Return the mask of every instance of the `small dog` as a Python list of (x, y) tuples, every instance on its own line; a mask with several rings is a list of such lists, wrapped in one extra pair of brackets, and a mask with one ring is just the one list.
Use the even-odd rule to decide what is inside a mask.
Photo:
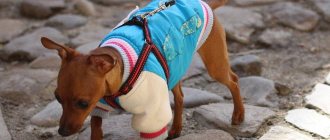
[[(180, 135), (182, 128), (183, 96), (180, 80), (188, 68), (194, 54), (197, 51), (201, 57), (211, 77), (228, 87), (233, 97), (234, 109), (232, 116), (232, 125), (239, 125), (244, 119), (244, 108), (240, 94), (238, 83), (238, 78), (230, 68), (227, 50), (226, 38), (224, 29), (213, 14), (212, 10), (225, 4), (228, 0), (178, 0), (170, 4), (163, 0), (155, 0), (142, 9), (133, 11), (127, 19), (132, 19), (133, 15), (143, 17), (143, 25), (139, 27), (131, 24), (120, 25), (107, 35), (98, 48), (94, 49), (88, 54), (83, 54), (54, 42), (42, 36), (41, 41), (45, 48), (57, 50), (62, 62), (58, 77), (58, 86), (55, 91), (55, 97), (62, 106), (63, 112), (60, 122), (59, 134), (63, 136), (69, 136), (79, 131), (88, 115), (92, 114), (91, 125), (91, 140), (99, 140), (103, 138), (102, 126), (102, 119), (109, 108), (106, 104), (119, 107), (133, 114), (132, 121), (132, 127), (139, 132), (142, 139), (157, 139), (174, 138)], [(167, 126), (172, 118), (168, 90), (173, 90), (175, 104), (173, 124), (167, 136)], [(143, 47), (148, 46), (154, 49), (150, 54), (144, 55)], [(127, 85), (131, 85), (125, 93), (121, 92)], [(105, 97), (116, 97), (110, 99)]]

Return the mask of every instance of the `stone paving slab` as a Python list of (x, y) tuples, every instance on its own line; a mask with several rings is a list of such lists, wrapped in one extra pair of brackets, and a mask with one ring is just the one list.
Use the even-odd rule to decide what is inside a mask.
[(267, 133), (262, 136), (259, 140), (315, 140), (312, 137), (304, 134), (291, 128), (283, 126), (273, 126)]
[(96, 41), (92, 41), (83, 45), (79, 46), (76, 50), (81, 53), (85, 54), (89, 54), (90, 51), (97, 48), (97, 47), (100, 43), (100, 41), (98, 40)]
[(270, 28), (272, 29), (267, 29), (260, 35), (258, 41), (268, 46), (277, 47), (285, 47), (289, 45), (291, 41), (292, 33), (291, 33), (286, 30), (281, 29), (277, 28)]
[(55, 88), (56, 88), (56, 84), (54, 85), (53, 83), (57, 76), (57, 72), (43, 69), (37, 69), (19, 68), (15, 68), (17, 69), (12, 69), (9, 71), (0, 72), (0, 93), (3, 98), (9, 99), (17, 102), (22, 104), (24, 103), (39, 102), (38, 99), (51, 99), (55, 98), (53, 93)]
[[(259, 106), (266, 107), (276, 107), (278, 104), (278, 97), (276, 93), (278, 92), (276, 88), (275, 82), (269, 79), (257, 76), (251, 76), (247, 77), (244, 77), (239, 79), (240, 90), (241, 92), (241, 96), (246, 104)], [(222, 96), (226, 99), (232, 99), (231, 93), (230, 92), (227, 87), (218, 83), (210, 83), (204, 88), (208, 91), (210, 91), (220, 96)]]
[[(135, 132), (131, 126), (131, 119), (132, 115), (124, 114), (120, 115), (112, 116), (108, 119), (104, 119), (102, 124), (103, 134), (105, 140), (109, 139), (114, 140), (137, 140), (139, 139), (139, 135), (136, 131)], [(90, 140), (90, 138), (91, 130), (89, 126), (88, 128), (79, 134), (78, 139), (79, 140)]]
[(260, 76), (262, 72), (262, 63), (261, 58), (255, 55), (243, 55), (245, 56), (240, 56), (230, 61), (232, 70), (240, 77), (255, 76)]
[(284, 3), (279, 3), (275, 4), (269, 8), (271, 14), (273, 19), (277, 20), (277, 22), (301, 31), (309, 31), (313, 29), (316, 26), (320, 19), (320, 16), (315, 12), (311, 10), (307, 9), (300, 5), (295, 3), (289, 2), (282, 2)]
[(102, 27), (103, 26), (95, 26), (89, 25), (87, 24), (86, 26), (82, 27), (82, 28), (79, 35), (73, 38), (70, 43), (73, 47), (77, 47), (81, 45), (89, 43), (97, 40), (98, 41), (99, 41), (104, 38), (104, 36), (108, 34), (111, 29)]
[(1, 19), (0, 22), (1, 31), (0, 34), (0, 43), (4, 43), (12, 39), (22, 33), (27, 29), (27, 27), (25, 23), (19, 20), (11, 19)]
[(267, 119), (275, 115), (275, 113), (271, 110), (267, 108), (248, 105), (245, 105), (245, 119), (243, 123), (239, 125), (231, 125), (231, 120), (233, 108), (233, 104), (225, 104), (221, 103), (223, 104), (215, 104), (205, 105), (198, 108), (194, 111), (193, 115), (194, 117), (200, 124), (209, 128), (219, 128), (226, 131), (227, 132), (231, 133), (233, 136), (237, 136), (250, 137), (257, 132), (260, 127), (266, 120)]
[(180, 137), (174, 140), (234, 140), (234, 138), (228, 133), (222, 130), (209, 129), (211, 130), (206, 130), (206, 131), (199, 134), (190, 134), (183, 136)]
[(240, 6), (250, 6), (264, 4), (268, 4), (274, 2), (281, 1), (279, 0), (234, 0), (236, 4), (238, 4)]
[[(223, 101), (224, 101), (223, 97), (219, 96), (215, 94), (211, 93), (210, 92), (201, 90), (192, 88), (183, 87), (182, 89), (183, 91), (184, 96), (183, 100), (183, 104), (185, 108), (190, 108), (199, 106), (212, 103), (217, 103)], [(174, 107), (174, 97), (172, 92), (168, 94), (170, 94), (170, 98), (171, 106)]]
[(80, 0), (76, 2), (75, 5), (75, 10), (76, 8), (78, 12), (79, 11), (82, 15), (88, 16), (92, 16), (96, 15), (97, 11), (96, 13), (96, 9), (94, 5), (91, 1), (87, 0)]
[(8, 129), (2, 115), (2, 111), (0, 109), (0, 139), (3, 140), (11, 140), (11, 136), (9, 132), (8, 133)]
[(325, 112), (325, 113), (330, 114), (330, 86), (323, 84), (318, 83), (314, 88), (311, 94), (305, 97), (307, 105), (310, 105), (318, 108)]
[(330, 73), (329, 73), (326, 78), (327, 79), (325, 79), (327, 84), (330, 84)]
[(290, 110), (285, 118), (286, 121), (292, 124), (301, 129), (305, 130), (309, 132), (314, 133), (321, 136), (325, 138), (329, 138), (330, 136), (330, 118), (324, 115), (322, 115), (318, 113), (314, 110), (303, 108), (299, 109)]
[(40, 56), (29, 64), (30, 67), (36, 69), (56, 69), (56, 70), (60, 68), (61, 64), (61, 59), (59, 55), (54, 53), (45, 53), (44, 55)]
[(54, 16), (47, 20), (46, 24), (47, 26), (51, 26), (60, 29), (71, 29), (79, 27), (85, 25), (87, 22), (87, 18), (83, 16), (71, 14), (61, 14)]
[(62, 108), (59, 102), (55, 100), (54, 100), (46, 106), (43, 110), (36, 114), (31, 118), (31, 123), (38, 126), (47, 127), (54, 127), (58, 125), (62, 114)]
[(215, 14), (221, 22), (226, 31), (226, 32), (228, 36), (227, 37), (237, 41), (244, 44), (247, 44), (251, 42), (250, 38), (253, 33), (255, 30), (255, 28), (263, 28), (265, 25), (263, 21), (263, 16), (259, 13), (249, 9), (245, 9), (229, 6), (224, 6), (214, 11)]
[(330, 1), (328, 0), (311, 0), (311, 2), (313, 2), (318, 9), (324, 16), (326, 21), (330, 22)]
[(42, 27), (38, 29), (37, 29), (32, 32), (16, 38), (12, 40), (3, 48), (5, 53), (9, 55), (15, 59), (14, 55), (18, 53), (22, 55), (20, 59), (25, 58), (29, 58), (26, 60), (32, 60), (38, 57), (43, 55), (43, 54), (51, 52), (51, 51), (43, 47), (40, 41), (40, 37), (44, 36), (60, 44), (65, 44), (69, 42), (69, 39), (57, 29), (49, 27)]
[(266, 107), (273, 107), (277, 106), (276, 95), (277, 91), (275, 87), (275, 82), (271, 80), (262, 77), (254, 76), (250, 76), (248, 77), (240, 78), (239, 82), (240, 86), (241, 95), (244, 99), (245, 102), (250, 104), (253, 105), (261, 106)]

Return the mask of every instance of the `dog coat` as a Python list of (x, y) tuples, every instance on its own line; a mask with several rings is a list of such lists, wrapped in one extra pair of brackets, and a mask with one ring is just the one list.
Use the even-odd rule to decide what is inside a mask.
[[(176, 0), (176, 3), (172, 6), (153, 15), (148, 17), (148, 24), (152, 40), (166, 60), (169, 68), (170, 77), (167, 80), (164, 71), (153, 53), (150, 53), (145, 65), (143, 71), (134, 85), (132, 90), (125, 95), (120, 96), (115, 100), (125, 110), (133, 114), (132, 121), (132, 127), (140, 133), (142, 138), (164, 139), (167, 137), (166, 128), (172, 117), (168, 92), (177, 84), (184, 75), (189, 67), (193, 56), (196, 51), (205, 41), (211, 30), (213, 22), (213, 14), (211, 9), (205, 2), (198, 0)], [(121, 55), (124, 63), (123, 84), (126, 80), (133, 69), (140, 53), (145, 43), (142, 29), (138, 26), (119, 26), (111, 32), (100, 42), (100, 47), (114, 47)], [(166, 0), (154, 0), (145, 7), (131, 12), (126, 19), (130, 19), (134, 16), (140, 15), (158, 8)], [(106, 117), (108, 112), (111, 108), (102, 98), (92, 113), (93, 116)]]

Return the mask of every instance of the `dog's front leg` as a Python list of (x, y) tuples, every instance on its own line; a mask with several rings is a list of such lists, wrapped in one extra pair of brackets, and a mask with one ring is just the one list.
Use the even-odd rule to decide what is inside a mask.
[(179, 137), (182, 129), (182, 121), (183, 103), (183, 95), (184, 97), (181, 87), (181, 82), (179, 82), (172, 90), (174, 97), (174, 103), (175, 101), (174, 108), (174, 118), (173, 123), (171, 129), (169, 133), (169, 137), (167, 138), (172, 139), (178, 137)]
[(91, 122), (91, 140), (102, 140), (103, 138), (102, 123), (102, 119), (101, 117), (93, 116), (92, 115)]

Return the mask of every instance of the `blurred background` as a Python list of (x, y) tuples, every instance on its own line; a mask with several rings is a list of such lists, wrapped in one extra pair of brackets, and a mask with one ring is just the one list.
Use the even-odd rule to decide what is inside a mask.
[[(330, 68), (330, 0), (229, 0), (226, 6), (220, 7), (214, 12), (226, 30), (228, 47), (230, 54), (231, 67), (240, 77), (240, 86), (246, 107), (246, 115), (245, 122), (240, 126), (231, 126), (232, 101), (230, 93), (226, 88), (209, 77), (198, 55), (183, 80), (185, 97), (184, 124), (182, 135), (187, 139), (217, 139), (221, 140), (238, 139), (286, 139), (290, 137), (305, 139), (326, 139), (330, 137), (330, 97), (326, 93), (330, 94), (330, 74), (327, 78)], [(0, 140), (73, 139), (86, 140), (90, 137), (89, 120), (88, 118), (81, 132), (64, 139), (57, 134), (57, 127), (61, 113), (61, 107), (55, 100), (53, 93), (56, 86), (56, 79), (60, 63), (60, 59), (55, 52), (44, 49), (40, 42), (40, 37), (45, 36), (82, 52), (87, 52), (96, 47), (103, 37), (137, 5), (143, 7), (149, 1), (137, 0), (0, 0), (0, 126)], [(130, 114), (114, 111), (111, 118), (103, 122), (105, 139), (132, 139), (139, 136), (130, 126)], [(311, 122), (300, 120), (305, 115), (309, 116)], [(308, 127), (308, 123), (314, 123), (318, 128)]]

